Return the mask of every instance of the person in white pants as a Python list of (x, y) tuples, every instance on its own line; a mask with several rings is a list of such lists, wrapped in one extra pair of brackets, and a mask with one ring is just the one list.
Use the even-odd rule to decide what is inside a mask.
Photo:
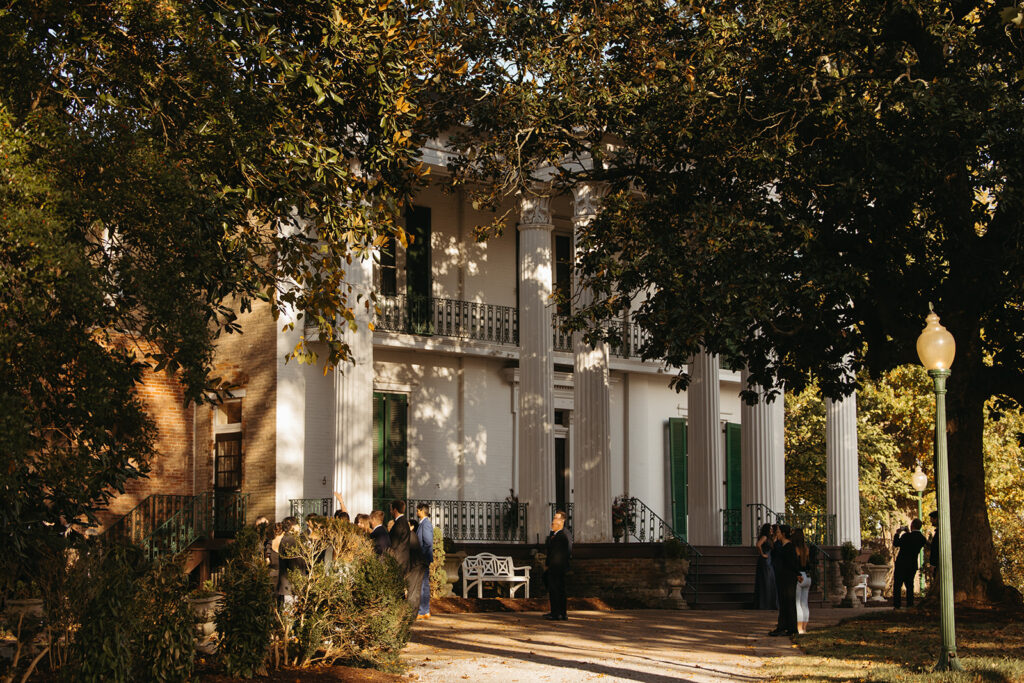
[(810, 574), (811, 568), (810, 550), (805, 540), (803, 530), (797, 529), (793, 531), (792, 540), (797, 557), (799, 568), (796, 591), (797, 632), (801, 634), (806, 633), (809, 620), (809, 608), (808, 599), (812, 582)]

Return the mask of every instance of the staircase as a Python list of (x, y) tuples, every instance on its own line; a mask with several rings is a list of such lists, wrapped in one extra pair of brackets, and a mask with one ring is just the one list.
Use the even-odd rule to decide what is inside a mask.
[(196, 495), (154, 494), (149, 496), (104, 532), (103, 538), (110, 541), (134, 544), (144, 549), (151, 558), (166, 554), (176, 554), (189, 548), (202, 538), (219, 537), (232, 537), (235, 531), (245, 523), (248, 494), (209, 492)]
[(754, 548), (747, 546), (698, 546), (697, 550), (701, 553), (701, 570), (699, 579), (698, 600), (691, 606), (697, 609), (747, 609), (752, 603), (758, 553)]

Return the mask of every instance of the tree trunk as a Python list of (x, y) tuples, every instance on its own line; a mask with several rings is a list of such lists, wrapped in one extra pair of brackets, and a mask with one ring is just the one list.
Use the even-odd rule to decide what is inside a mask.
[(958, 602), (965, 600), (987, 602), (1002, 600), (1004, 586), (995, 552), (992, 532), (987, 512), (984, 460), (984, 431), (986, 392), (972, 383), (971, 379), (980, 375), (967, 357), (968, 362), (954, 365), (947, 396), (947, 424), (951, 530), (953, 555), (954, 599)]

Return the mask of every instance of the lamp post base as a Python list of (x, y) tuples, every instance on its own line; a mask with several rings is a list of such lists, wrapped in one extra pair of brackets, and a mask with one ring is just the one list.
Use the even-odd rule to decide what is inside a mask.
[(939, 659), (935, 667), (935, 671), (943, 672), (948, 671), (964, 671), (963, 667), (956, 653), (957, 652), (947, 652), (943, 651), (940, 655)]

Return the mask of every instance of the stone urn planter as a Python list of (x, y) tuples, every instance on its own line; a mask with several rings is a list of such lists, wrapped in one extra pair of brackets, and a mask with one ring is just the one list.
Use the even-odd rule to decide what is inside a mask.
[(686, 584), (686, 578), (689, 566), (689, 561), (681, 558), (664, 558), (663, 561), (664, 582), (667, 595), (665, 599), (665, 607), (672, 609), (687, 609), (688, 605), (683, 597), (682, 592)]
[(20, 618), (24, 627), (28, 627), (32, 625), (38, 625), (44, 620), (44, 604), (42, 599), (36, 598), (26, 598), (22, 599), (12, 599), (7, 601), (6, 606), (6, 614), (10, 625), (12, 629), (16, 629)]
[(869, 575), (868, 582), (868, 586), (873, 593), (868, 601), (878, 603), (885, 602), (884, 593), (887, 584), (888, 574), (890, 569), (888, 565), (874, 564), (866, 564), (865, 569)]
[(854, 593), (854, 586), (856, 585), (858, 572), (856, 566), (853, 562), (841, 562), (839, 567), (842, 584), (837, 589), (838, 607), (845, 608), (850, 608), (861, 607), (862, 603), (859, 601)]
[(444, 567), (446, 575), (446, 588), (443, 597), (450, 597), (454, 595), (454, 585), (460, 578), (459, 573), (462, 562), (468, 555), (464, 550), (456, 552), (446, 553)]
[(204, 638), (215, 632), (216, 628), (215, 619), (217, 610), (222, 603), (223, 599), (223, 593), (216, 593), (209, 595), (205, 595), (187, 598), (191, 608), (197, 625), (196, 628), (200, 638)]

